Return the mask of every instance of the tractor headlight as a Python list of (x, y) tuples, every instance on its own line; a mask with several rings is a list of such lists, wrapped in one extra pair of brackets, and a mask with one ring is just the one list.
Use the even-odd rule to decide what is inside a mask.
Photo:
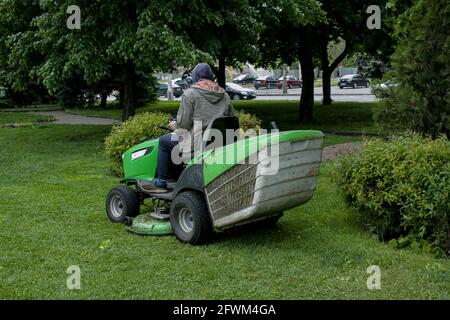
[(142, 157), (146, 154), (147, 150), (148, 149), (143, 149), (138, 151), (137, 151), (133, 153), (132, 152), (131, 159), (131, 160), (135, 160)]
[(149, 147), (151, 148), (147, 148), (136, 151), (131, 154), (131, 159), (132, 161), (140, 158), (146, 155), (151, 153), (153, 149), (153, 147)]

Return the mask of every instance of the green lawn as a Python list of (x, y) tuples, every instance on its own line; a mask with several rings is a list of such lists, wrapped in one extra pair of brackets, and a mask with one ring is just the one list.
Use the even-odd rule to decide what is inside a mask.
[[(330, 106), (323, 106), (317, 102), (314, 109), (314, 122), (302, 125), (298, 123), (298, 101), (254, 101), (239, 101), (233, 102), (236, 109), (244, 110), (254, 114), (263, 120), (264, 127), (269, 127), (271, 121), (275, 121), (281, 130), (298, 129), (315, 129), (327, 131), (343, 131), (376, 133), (378, 130), (373, 119), (374, 112), (379, 107), (379, 103), (335, 102)], [(121, 109), (82, 109), (67, 111), (73, 113), (91, 116), (112, 118), (120, 120), (121, 116)], [(137, 113), (149, 111), (163, 111), (175, 115), (179, 106), (179, 101), (160, 101), (138, 109)]]
[[(104, 211), (105, 195), (119, 180), (108, 174), (108, 161), (104, 158), (102, 140), (109, 133), (111, 126), (75, 126), (50, 125), (34, 128), (0, 129), (0, 161), (3, 165), (1, 170), (0, 195), (0, 299), (23, 298), (30, 299), (55, 298), (84, 299), (139, 298), (146, 299), (257, 299), (450, 299), (450, 262), (408, 249), (399, 250), (377, 241), (355, 224), (331, 177), (334, 168), (332, 162), (323, 163), (317, 191), (310, 203), (288, 211), (274, 229), (243, 228), (218, 235), (215, 241), (206, 246), (196, 247), (181, 244), (172, 236), (156, 238), (131, 235), (120, 225), (110, 223)], [(66, 289), (67, 269), (71, 264), (81, 267), (81, 290)], [(366, 268), (371, 265), (378, 265), (381, 269), (381, 290), (368, 290)]]
[(6, 124), (29, 124), (37, 122), (47, 122), (52, 121), (55, 119), (53, 117), (37, 115), (25, 113), (9, 112), (0, 112), (0, 126), (2, 126)]

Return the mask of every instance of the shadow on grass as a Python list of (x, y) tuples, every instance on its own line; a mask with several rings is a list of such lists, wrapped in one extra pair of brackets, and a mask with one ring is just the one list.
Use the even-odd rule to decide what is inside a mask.
[(295, 226), (295, 232), (292, 232), (292, 225), (283, 221), (283, 217), (277, 224), (270, 226), (262, 225), (257, 223), (253, 223), (225, 230), (225, 231), (215, 234), (210, 244), (219, 244), (226, 247), (246, 247), (244, 246), (252, 247), (257, 246), (278, 247), (281, 245), (285, 248), (289, 247), (289, 244), (294, 244), (298, 233), (302, 233), (303, 237), (305, 234), (305, 228), (298, 225)]

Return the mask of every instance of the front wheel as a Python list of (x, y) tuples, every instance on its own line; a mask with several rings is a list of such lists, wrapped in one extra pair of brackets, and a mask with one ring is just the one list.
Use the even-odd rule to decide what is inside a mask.
[(170, 214), (170, 219), (173, 231), (178, 240), (184, 243), (188, 243), (194, 245), (199, 245), (204, 243), (212, 236), (212, 226), (210, 218), (203, 195), (201, 193), (193, 191), (185, 191), (176, 196), (171, 205)]
[(234, 94), (232, 98), (234, 100), (240, 100), (241, 98), (239, 94)]
[(126, 217), (136, 217), (139, 213), (140, 207), (140, 203), (139, 198), (137, 194), (132, 188), (125, 186), (119, 186), (112, 189), (108, 194), (106, 200), (106, 209), (107, 215), (110, 220), (115, 223), (123, 223)]

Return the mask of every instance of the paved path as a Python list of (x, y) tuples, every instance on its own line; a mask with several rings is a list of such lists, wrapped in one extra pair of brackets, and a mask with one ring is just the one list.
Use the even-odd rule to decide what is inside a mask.
[(111, 119), (106, 118), (90, 117), (85, 116), (66, 113), (63, 111), (44, 111), (42, 112), (29, 112), (32, 114), (47, 116), (53, 116), (55, 119), (54, 124), (68, 124), (77, 125), (81, 124), (90, 125), (110, 125), (114, 124), (119, 123), (119, 121)]
[(341, 155), (358, 152), (361, 148), (362, 143), (361, 145), (360, 141), (355, 143), (348, 143), (338, 144), (330, 146), (324, 148), (322, 154), (322, 159), (323, 161), (328, 160), (332, 160)]

